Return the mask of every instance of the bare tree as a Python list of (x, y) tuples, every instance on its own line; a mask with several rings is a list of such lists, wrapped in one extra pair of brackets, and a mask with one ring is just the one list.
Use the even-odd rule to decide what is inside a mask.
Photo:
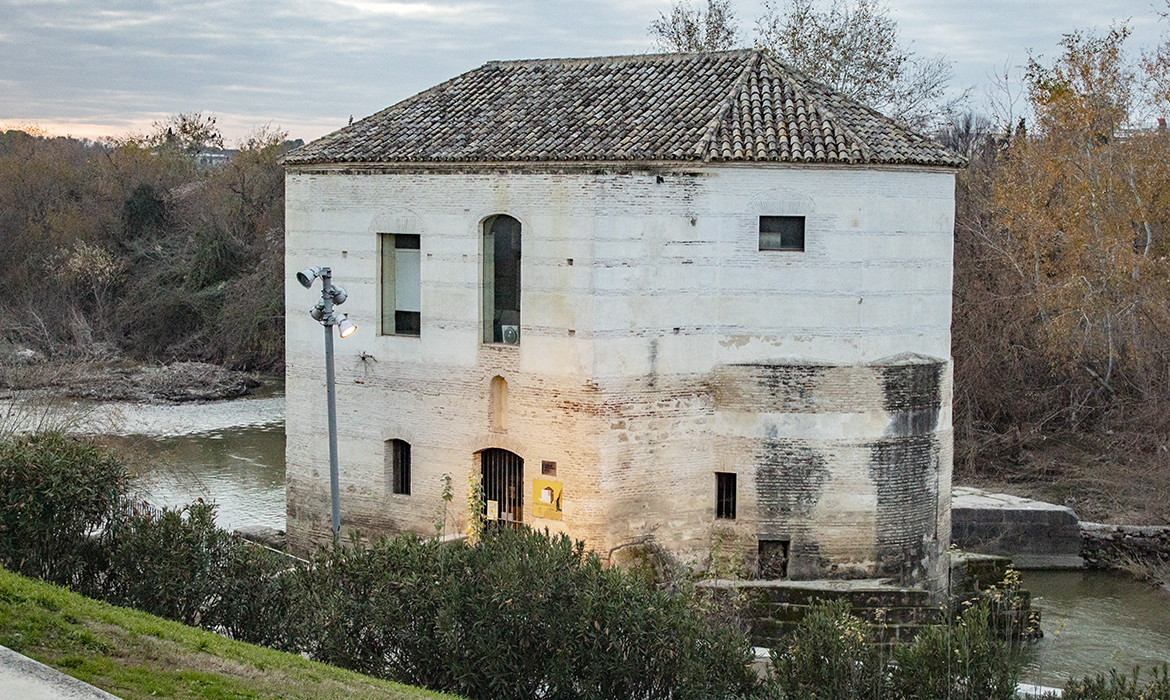
[(816, 0), (765, 0), (765, 14), (756, 21), (756, 45), (809, 76), (862, 103), (914, 128), (925, 129), (936, 126), (945, 115), (957, 111), (967, 94), (948, 102), (944, 94), (953, 76), (952, 64), (942, 55), (929, 58), (919, 57), (900, 43), (898, 26), (881, 0), (832, 0), (827, 9), (822, 9)]
[(739, 43), (739, 32), (736, 18), (731, 7), (731, 0), (707, 0), (705, 9), (693, 9), (687, 0), (678, 0), (672, 5), (670, 17), (660, 13), (660, 18), (649, 25), (649, 33), (654, 39), (656, 49), (671, 52), (708, 52), (734, 49)]

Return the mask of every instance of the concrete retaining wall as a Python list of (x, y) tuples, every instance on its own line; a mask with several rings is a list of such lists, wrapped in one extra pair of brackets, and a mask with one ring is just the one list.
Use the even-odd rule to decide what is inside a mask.
[(953, 489), (951, 542), (963, 551), (1011, 557), (1016, 569), (1081, 568), (1084, 563), (1081, 554), (1082, 541), (1078, 518), (1071, 508), (1003, 494), (992, 494), (969, 488), (959, 487)]

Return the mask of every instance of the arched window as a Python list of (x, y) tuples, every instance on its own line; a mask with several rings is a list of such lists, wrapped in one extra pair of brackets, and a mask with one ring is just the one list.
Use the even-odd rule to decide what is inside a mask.
[(483, 313), (484, 329), (483, 342), (490, 343), (518, 344), (520, 339), (521, 255), (521, 223), (516, 219), (506, 215), (496, 215), (485, 220), (483, 226)]
[(508, 385), (502, 376), (496, 376), (491, 380), (490, 413), (490, 429), (494, 431), (507, 432)]
[(385, 441), (384, 448), (384, 456), (388, 482), (391, 488), (391, 493), (401, 495), (411, 495), (411, 444), (399, 439), (393, 439)]

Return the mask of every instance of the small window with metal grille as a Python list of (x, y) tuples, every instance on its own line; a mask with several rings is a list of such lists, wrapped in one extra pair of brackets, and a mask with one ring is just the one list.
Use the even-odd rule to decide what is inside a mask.
[(716, 472), (716, 519), (736, 519), (736, 473)]
[(759, 251), (783, 251), (800, 252), (805, 250), (805, 216), (759, 216)]
[(389, 472), (392, 493), (399, 495), (411, 495), (411, 445), (403, 440), (395, 439), (387, 441), (386, 450), (387, 471)]

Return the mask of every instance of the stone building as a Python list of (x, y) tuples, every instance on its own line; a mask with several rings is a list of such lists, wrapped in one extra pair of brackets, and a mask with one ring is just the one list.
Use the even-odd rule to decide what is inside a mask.
[(371, 535), (407, 530), (431, 534), (442, 507), (443, 474), (451, 475), (456, 493), (449, 514), (466, 524), (469, 475), (483, 478), (489, 516), (568, 533), (616, 560), (632, 545), (654, 544), (702, 567), (715, 540), (743, 549), (745, 561), (766, 576), (797, 579), (893, 576), (907, 584), (932, 587), (948, 544), (952, 453), (950, 340), (954, 177), (960, 158), (754, 50), (488, 63), (296, 150), (286, 158), (288, 526), (290, 541), (302, 549), (329, 537), (330, 518), (321, 328), (305, 312), (317, 298), (292, 280), (296, 269), (327, 264), (350, 295), (343, 309), (361, 330), (336, 344), (342, 526)]

